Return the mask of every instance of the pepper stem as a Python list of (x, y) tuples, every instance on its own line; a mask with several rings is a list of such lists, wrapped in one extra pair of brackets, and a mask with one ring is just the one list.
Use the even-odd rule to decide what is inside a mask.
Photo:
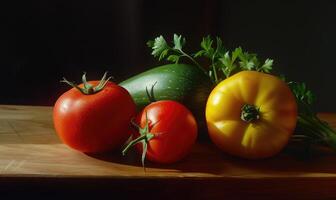
[(107, 73), (106, 71), (103, 76), (98, 85), (94, 87), (90, 84), (87, 81), (86, 77), (86, 73), (84, 71), (84, 73), (82, 76), (82, 80), (84, 87), (82, 88), (78, 86), (78, 85), (73, 82), (68, 81), (67, 79), (63, 77), (63, 80), (59, 81), (62, 82), (66, 83), (69, 85), (79, 90), (82, 94), (87, 95), (89, 95), (97, 93), (104, 89), (104, 88), (108, 82), (112, 77), (113, 76), (111, 76), (106, 79)]
[(246, 104), (241, 108), (242, 113), (241, 111), (241, 119), (246, 122), (251, 122), (259, 119), (260, 117), (260, 115), (259, 108), (256, 108), (254, 105)]

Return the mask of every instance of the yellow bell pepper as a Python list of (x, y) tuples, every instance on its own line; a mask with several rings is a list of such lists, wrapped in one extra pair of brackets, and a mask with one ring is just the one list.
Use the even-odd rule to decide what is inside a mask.
[(249, 159), (255, 159), (271, 157), (281, 151), (288, 142), (296, 125), (297, 117), (297, 106), (295, 98), (287, 84), (275, 76), (255, 71), (242, 71), (226, 79), (218, 84), (211, 93), (208, 99), (206, 107), (206, 118), (208, 130), (211, 140), (222, 150), (230, 154)]

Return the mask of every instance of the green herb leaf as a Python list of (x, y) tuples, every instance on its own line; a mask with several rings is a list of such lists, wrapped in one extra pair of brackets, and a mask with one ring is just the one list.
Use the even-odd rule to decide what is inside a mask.
[(187, 58), (195, 65), (206, 74), (207, 74), (207, 72), (197, 61), (193, 59), (193, 57), (186, 53), (182, 50), (186, 42), (186, 39), (180, 35), (174, 34), (173, 41), (173, 47), (169, 46), (169, 45), (161, 34), (158, 38), (157, 36), (154, 41), (148, 41), (147, 44), (153, 50), (151, 54), (155, 57), (159, 57), (159, 61), (166, 58), (167, 60), (171, 62), (178, 63), (181, 57), (185, 57)]
[(219, 59), (223, 64), (225, 67), (230, 67), (231, 65), (231, 59), (229, 55), (229, 51), (227, 51), (222, 58)]
[(203, 38), (201, 43), (201, 47), (206, 51), (210, 51), (213, 50), (212, 45), (213, 41), (209, 35), (208, 36)]
[(153, 49), (152, 54), (155, 57), (159, 57), (159, 61), (160, 60), (164, 59), (167, 55), (170, 49), (170, 48), (167, 43), (163, 36), (162, 35), (156, 38), (155, 39), (153, 43), (153, 41), (149, 41), (148, 40), (147, 45)]
[(226, 49), (224, 48), (222, 40), (218, 37), (216, 37), (216, 45), (215, 56), (218, 57), (223, 57), (226, 52)]
[(292, 91), (298, 101), (305, 103), (309, 105), (313, 105), (311, 104), (313, 103), (315, 98), (312, 92), (313, 91), (308, 90), (305, 83), (301, 83), (295, 82), (291, 81), (293, 82), (289, 82), (288, 84)]
[(268, 73), (272, 70), (273, 60), (271, 59), (266, 59), (264, 64), (262, 65), (258, 71), (260, 71)]
[(238, 56), (240, 60), (239, 64), (240, 64), (241, 69), (246, 70), (251, 70), (260, 71), (260, 63), (257, 57), (257, 54), (251, 54), (247, 52), (244, 52), (238, 55)]
[(150, 41), (147, 41), (146, 45), (151, 48), (154, 46), (154, 41), (152, 40), (148, 40)]
[(177, 50), (182, 50), (182, 49), (186, 42), (186, 39), (180, 35), (174, 34), (174, 38), (173, 40), (174, 46), (173, 48)]
[(254, 62), (253, 62), (249, 60), (244, 60), (240, 62), (239, 61), (240, 67), (244, 70), (254, 70), (255, 68)]
[(237, 55), (234, 56), (232, 52), (232, 56), (231, 58), (230, 53), (228, 50), (224, 55), (223, 57), (218, 59), (221, 63), (223, 65), (219, 65), (219, 66), (224, 74), (226, 78), (230, 76), (232, 74), (233, 70), (235, 70), (237, 66), (235, 63), (235, 61), (237, 57)]
[(173, 62), (177, 64), (179, 62), (180, 56), (176, 55), (169, 55), (167, 58), (167, 60)]
[(242, 50), (241, 47), (239, 47), (235, 49), (232, 53), (232, 63), (233, 65), (233, 61), (234, 63), (236, 59), (242, 54)]
[(199, 51), (196, 53), (195, 53), (193, 57), (195, 58), (204, 56), (206, 53), (206, 51), (205, 50), (201, 50)]
[(195, 53), (194, 57), (196, 58), (197, 57), (204, 56), (208, 58), (212, 58), (214, 53), (214, 48), (212, 47), (213, 41), (209, 35), (207, 37), (203, 37), (202, 40), (201, 44), (200, 45), (202, 49), (202, 50), (199, 51)]

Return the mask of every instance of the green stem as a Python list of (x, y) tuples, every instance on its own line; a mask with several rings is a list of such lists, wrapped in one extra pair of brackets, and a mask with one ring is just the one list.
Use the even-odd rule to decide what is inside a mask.
[(216, 48), (216, 50), (212, 56), (211, 60), (213, 73), (214, 73), (215, 83), (216, 84), (218, 84), (219, 81), (218, 78), (216, 66), (214, 61), (215, 59), (215, 55), (217, 54), (218, 48)]
[(144, 168), (145, 171), (145, 167), (144, 164), (147, 151), (147, 144), (150, 140), (154, 138), (154, 134), (150, 133), (149, 130), (149, 122), (148, 117), (146, 112), (146, 123), (145, 128), (141, 128), (138, 124), (134, 123), (132, 124), (137, 127), (140, 134), (140, 136), (128, 143), (124, 149), (122, 151), (122, 155), (124, 155), (125, 156), (129, 149), (135, 145), (140, 142), (142, 142), (142, 146), (143, 148), (141, 160), (142, 161), (142, 165)]
[(186, 57), (192, 61), (197, 67), (203, 71), (203, 74), (204, 72), (207, 76), (208, 75), (206, 70), (195, 60), (190, 56), (182, 50), (181, 49), (177, 50), (185, 57)]
[(147, 135), (146, 137), (146, 135), (142, 135), (137, 138), (128, 143), (126, 147), (122, 150), (122, 155), (125, 156), (129, 150), (131, 148), (136, 144), (144, 140), (146, 140)]
[(99, 92), (104, 89), (104, 88), (108, 82), (112, 77), (113, 76), (111, 76), (106, 79), (107, 72), (105, 72), (103, 76), (98, 85), (94, 87), (90, 84), (87, 82), (86, 78), (86, 74), (84, 71), (84, 74), (82, 76), (82, 80), (84, 87), (82, 88), (78, 86), (78, 85), (73, 82), (68, 81), (68, 80), (63, 77), (63, 80), (60, 81), (66, 83), (69, 85), (75, 88), (81, 92), (82, 94), (87, 95), (91, 95)]
[(327, 124), (315, 116), (308, 116), (303, 114), (299, 114), (298, 121), (297, 125), (304, 130), (304, 134), (305, 134), (311, 137), (312, 136), (317, 139), (321, 140), (335, 150), (336, 150), (336, 131), (333, 129)]
[(64, 76), (63, 78), (64, 79), (59, 82), (65, 83), (69, 85), (74, 88), (78, 89), (82, 94), (87, 95), (87, 93), (85, 93), (85, 89), (81, 88), (76, 84), (67, 80)]
[(151, 87), (151, 89), (149, 93), (148, 89), (146, 85), (146, 92), (148, 99), (150, 102), (151, 103), (158, 101), (155, 99), (154, 92), (154, 88), (157, 83), (157, 80)]
[(217, 84), (218, 82), (218, 80), (217, 71), (214, 63), (212, 63), (211, 66), (212, 66), (212, 70), (214, 75), (214, 80), (215, 78), (214, 83)]
[(245, 104), (241, 109), (241, 119), (246, 122), (251, 122), (259, 119), (260, 118), (260, 114), (259, 109), (254, 106), (255, 105)]

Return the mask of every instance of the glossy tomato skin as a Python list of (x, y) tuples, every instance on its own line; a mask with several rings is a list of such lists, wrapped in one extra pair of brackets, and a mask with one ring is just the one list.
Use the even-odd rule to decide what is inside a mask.
[[(61, 95), (55, 104), (53, 114), (54, 125), (57, 133), (62, 141), (69, 146), (79, 151), (89, 153), (98, 153), (113, 150), (119, 148), (129, 137), (131, 133), (130, 120), (136, 115), (136, 107), (129, 93), (123, 88), (111, 82), (108, 82), (102, 91), (94, 94), (84, 95), (78, 90), (73, 88)], [(98, 81), (90, 81), (89, 83), (95, 86), (100, 82)]]
[[(195, 119), (191, 112), (183, 105), (175, 101), (169, 100), (162, 100), (150, 104), (143, 109), (137, 116), (136, 120), (140, 127), (144, 128), (146, 124), (146, 114), (147, 114), (149, 125), (149, 132), (154, 134), (154, 138), (148, 141), (148, 147), (146, 155), (146, 159), (158, 163), (174, 163), (184, 158), (190, 151), (197, 138), (197, 124)], [(142, 146), (141, 143), (137, 145), (137, 150), (142, 154)], [(135, 137), (139, 137), (139, 133), (135, 133)]]
[[(212, 141), (222, 150), (230, 154), (249, 159), (255, 159), (271, 157), (281, 151), (288, 141), (296, 125), (297, 117), (297, 106), (295, 98), (286, 83), (274, 76), (268, 74), (252, 71), (244, 71), (236, 74), (218, 84), (211, 93), (208, 99), (206, 107), (206, 117), (209, 135)], [(254, 105), (255, 107), (260, 109), (260, 119), (250, 122), (246, 122), (241, 119), (241, 110), (244, 104)]]

